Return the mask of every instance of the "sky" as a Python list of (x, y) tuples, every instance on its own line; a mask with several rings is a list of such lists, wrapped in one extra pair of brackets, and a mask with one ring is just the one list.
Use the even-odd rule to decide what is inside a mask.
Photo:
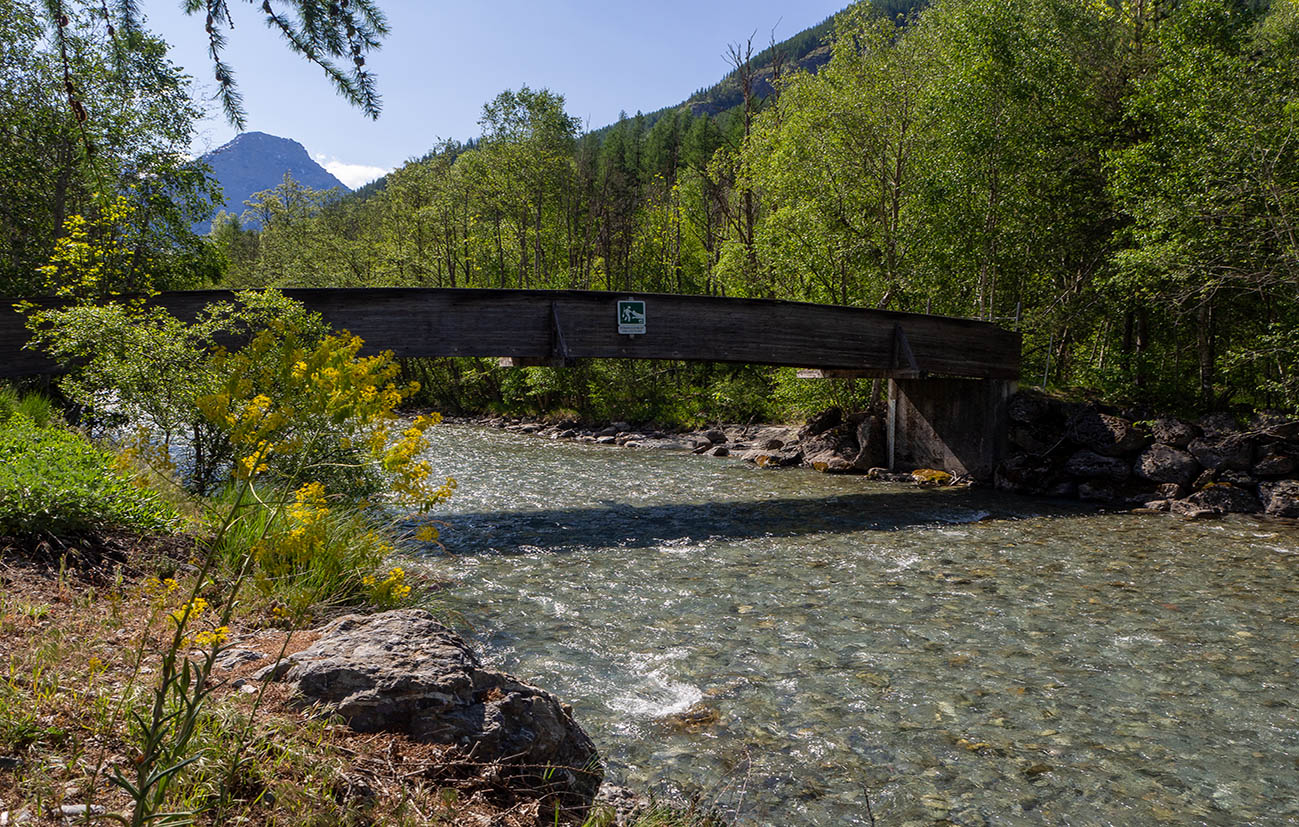
[[(681, 102), (698, 89), (712, 85), (730, 69), (724, 56), (728, 45), (753, 37), (754, 51), (798, 33), (842, 9), (849, 0), (661, 0), (655, 3), (581, 0), (430, 3), (419, 0), (380, 0), (392, 30), (381, 49), (367, 57), (367, 67), (376, 73), (384, 113), (375, 122), (337, 96), (320, 69), (291, 53), (278, 36), (264, 26), (253, 3), (230, 3), (234, 24), (225, 54), (244, 99), (248, 129), (300, 141), (317, 161), (352, 189), (430, 151), (439, 140), (476, 138), (482, 106), (503, 90), (542, 86), (565, 96), (567, 111), (591, 130), (616, 121), (620, 112), (652, 111)], [(237, 134), (210, 99), (215, 89), (201, 16), (184, 16), (179, 0), (141, 2), (150, 29), (170, 44), (170, 59), (195, 78), (195, 91), (210, 109), (192, 149), (196, 156), (224, 144)]]

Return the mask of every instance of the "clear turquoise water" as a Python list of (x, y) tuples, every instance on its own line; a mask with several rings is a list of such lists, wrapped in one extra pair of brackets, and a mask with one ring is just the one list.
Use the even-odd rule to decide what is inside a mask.
[(1248, 519), (1188, 524), (1167, 516), (1089, 513), (1073, 506), (974, 492), (916, 489), (800, 470), (766, 471), (732, 460), (557, 442), (467, 427), (435, 428), (434, 464), (461, 486), (443, 514), (445, 553), (431, 553), (423, 564), (455, 584), (450, 601), (493, 664), (563, 696), (603, 752), (613, 781), (701, 795), (749, 824), (868, 824), (868, 804), (878, 824), (1299, 824), (1299, 527)]

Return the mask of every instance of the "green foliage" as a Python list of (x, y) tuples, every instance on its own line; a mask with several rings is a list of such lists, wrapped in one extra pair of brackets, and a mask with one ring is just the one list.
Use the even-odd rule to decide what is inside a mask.
[(169, 452), (174, 446), (189, 455), (185, 473), (195, 489), (203, 492), (215, 486), (234, 460), (234, 449), (225, 424), (211, 422), (198, 408), (197, 400), (223, 382), (211, 358), (217, 342), (243, 339), (276, 321), (294, 331), (294, 341), (281, 343), (286, 348), (319, 340), (327, 330), (320, 319), (277, 293), (243, 293), (237, 303), (213, 303), (191, 323), (181, 322), (164, 309), (135, 302), (119, 302), (34, 311), (29, 318), (34, 342), (57, 359), (76, 365), (59, 383), (68, 398), (86, 407), (101, 423), (128, 423), (149, 429)]
[(37, 393), (20, 394), (15, 389), (0, 385), (0, 423), (4, 423), (17, 413), (39, 428), (44, 428), (57, 421), (58, 416), (53, 403), (48, 397)]
[(40, 426), (16, 408), (0, 424), (0, 534), (20, 537), (73, 538), (110, 530), (123, 530), (142, 533), (168, 531), (176, 526), (177, 516), (151, 493), (138, 489), (115, 470), (112, 455), (92, 445), (81, 435), (53, 426)]
[(396, 541), (374, 525), (374, 519), (337, 496), (332, 503), (323, 499), (323, 488), (305, 487), (289, 500), (288, 507), (277, 510), (259, 507), (261, 503), (283, 499), (273, 491), (259, 495), (249, 490), (238, 503), (239, 489), (228, 488), (213, 500), (224, 510), (241, 514), (212, 549), (221, 571), (236, 573), (245, 560), (254, 561), (247, 583), (256, 598), (257, 606), (275, 617), (300, 626), (341, 607), (366, 605), (382, 609), (406, 603), (412, 590), (405, 583), (404, 571), (387, 566), (395, 551)]
[[(166, 59), (165, 45), (141, 29), (123, 30), (106, 41), (99, 32), (104, 14), (98, 5), (39, 5), (23, 0), (0, 2), (0, 178), (0, 295), (36, 295), (47, 287), (36, 269), (48, 263), (67, 224), (80, 215), (72, 227), (90, 242), (115, 238), (125, 242), (118, 272), (127, 283), (146, 266), (159, 287), (188, 286), (215, 277), (216, 267), (207, 244), (190, 232), (190, 224), (205, 217), (213, 189), (199, 165), (185, 159), (199, 112), (189, 96), (189, 79)], [(67, 25), (44, 27), (49, 10), (63, 8)]]
[[(1299, 202), (1299, 104), (1299, 14), (1293, 1), (1267, 4), (1204, 0), (1167, 4), (1073, 0), (947, 0), (935, 4), (856, 3), (835, 18), (828, 63), (814, 73), (762, 74), (763, 56), (739, 65), (732, 81), (750, 80), (749, 100), (715, 117), (688, 109), (633, 116), (579, 139), (558, 94), (524, 87), (486, 104), (478, 143), (446, 145), (395, 173), (369, 197), (318, 205), (262, 232), (263, 253), (231, 231), (225, 244), (234, 283), (555, 288), (789, 298), (987, 319), (1022, 326), (1026, 377), (1051, 384), (1100, 387), (1112, 398), (1183, 407), (1220, 405), (1295, 406), (1287, 370), (1299, 357), (1285, 331), (1299, 325)], [(667, 368), (678, 403), (620, 395), (627, 382), (661, 374), (660, 367), (584, 367), (568, 376), (534, 372), (511, 378), (481, 365), (437, 371), (470, 384), (463, 392), (440, 388), (458, 410), (573, 409), (587, 416), (692, 418), (718, 376)], [(800, 409), (839, 392), (782, 379), (776, 408)]]

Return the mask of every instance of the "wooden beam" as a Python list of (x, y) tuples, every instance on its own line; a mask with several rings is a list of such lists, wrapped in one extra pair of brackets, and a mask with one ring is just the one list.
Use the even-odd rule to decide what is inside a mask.
[(879, 369), (869, 370), (852, 370), (809, 368), (801, 368), (796, 371), (796, 378), (809, 380), (832, 379), (890, 378), (896, 373), (895, 371)]
[[(1020, 335), (981, 321), (784, 301), (659, 294), (633, 294), (581, 291), (403, 288), (346, 288), (338, 289), (288, 289), (282, 292), (320, 313), (334, 327), (351, 331), (365, 340), (369, 351), (390, 350), (400, 357), (480, 356), (525, 359), (621, 358), (706, 361), (818, 368), (833, 371), (896, 371), (900, 368), (930, 374), (1013, 379), (1019, 376)], [(22, 318), (10, 308), (14, 300), (0, 298), (0, 377), (50, 372), (56, 368), (41, 355), (21, 349), (27, 337)], [(152, 300), (182, 318), (191, 318), (208, 302), (233, 298), (228, 291), (186, 291), (160, 294)], [(617, 302), (628, 297), (645, 302), (646, 333), (634, 336), (617, 334)], [(904, 330), (909, 357), (898, 353), (897, 328)]]

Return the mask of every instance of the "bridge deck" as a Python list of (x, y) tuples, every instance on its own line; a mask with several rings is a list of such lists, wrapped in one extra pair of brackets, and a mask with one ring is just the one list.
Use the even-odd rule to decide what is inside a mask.
[[(794, 302), (664, 294), (433, 288), (347, 288), (343, 289), (286, 289), (284, 293), (321, 313), (330, 324), (362, 337), (370, 350), (391, 350), (399, 357), (481, 356), (513, 357), (524, 363), (580, 358), (623, 358), (708, 361), (788, 366), (911, 378), (921, 373), (1014, 380), (1019, 374), (1020, 335), (980, 321)], [(55, 368), (47, 359), (21, 347), (27, 338), (22, 318), (10, 308), (13, 301), (0, 298), (0, 378), (50, 372)], [(161, 294), (153, 300), (184, 319), (210, 301), (233, 298), (228, 291), (184, 291)], [(617, 301), (630, 298), (645, 302), (645, 334), (618, 334)]]

